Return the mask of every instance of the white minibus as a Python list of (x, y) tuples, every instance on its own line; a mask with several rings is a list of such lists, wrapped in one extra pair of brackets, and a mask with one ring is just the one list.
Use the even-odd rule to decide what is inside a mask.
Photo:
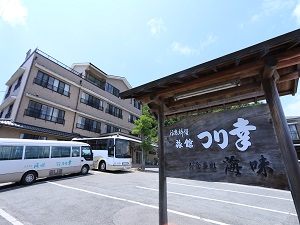
[(0, 138), (0, 183), (13, 182), (20, 182), (26, 185), (34, 183), (37, 178), (57, 176), (74, 173), (87, 174), (93, 167), (93, 154), (88, 144), (70, 141), (59, 141), (20, 139)]
[(132, 149), (136, 148), (141, 145), (141, 141), (133, 136), (116, 132), (117, 133), (104, 134), (99, 137), (95, 138), (75, 138), (71, 140), (74, 141), (84, 142), (90, 145), (93, 152), (94, 160), (93, 168), (101, 171), (112, 170), (110, 171), (123, 170), (127, 170), (131, 169), (132, 165)]

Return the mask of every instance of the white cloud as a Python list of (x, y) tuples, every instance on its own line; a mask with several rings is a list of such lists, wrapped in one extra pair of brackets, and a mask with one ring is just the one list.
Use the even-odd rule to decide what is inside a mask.
[(256, 14), (252, 16), (251, 21), (253, 22), (257, 22), (263, 18), (272, 14), (279, 12), (279, 11), (288, 9), (294, 6), (295, 2), (295, 0), (264, 0), (262, 3), (262, 7), (261, 11)]
[(292, 15), (296, 17), (298, 25), (299, 23), (300, 25), (300, 3), (298, 3), (295, 8)]
[(186, 46), (184, 46), (178, 42), (173, 42), (171, 48), (173, 52), (177, 52), (182, 55), (187, 56), (189, 56), (192, 52), (193, 51), (190, 47)]
[(285, 116), (300, 116), (300, 110), (299, 112), (300, 106), (300, 95), (296, 95), (296, 96), (292, 98), (295, 98), (295, 101), (292, 103), (287, 105), (284, 109)]
[(22, 4), (20, 0), (0, 0), (0, 18), (4, 21), (8, 23), (12, 26), (15, 26), (19, 24), (24, 25), (25, 25), (26, 21), (27, 13), (27, 8), (24, 6)]
[(150, 31), (153, 36), (156, 36), (160, 34), (165, 28), (164, 23), (162, 19), (152, 18), (151, 20), (147, 22), (147, 27), (148, 25), (150, 27)]
[(194, 48), (187, 46), (185, 46), (178, 42), (173, 42), (171, 46), (171, 50), (174, 52), (178, 53), (181, 55), (185, 56), (189, 56), (193, 54), (198, 54), (204, 49), (208, 46), (216, 42), (217, 38), (217, 36), (212, 34), (208, 34), (205, 40), (201, 41), (200, 44), (199, 49)]
[(216, 42), (217, 38), (217, 36), (212, 34), (208, 34), (206, 38), (206, 40), (202, 41), (200, 44), (200, 48), (201, 50), (212, 44)]

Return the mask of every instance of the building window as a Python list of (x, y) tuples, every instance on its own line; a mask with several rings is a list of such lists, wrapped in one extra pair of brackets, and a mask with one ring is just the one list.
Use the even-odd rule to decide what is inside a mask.
[(37, 75), (34, 79), (34, 83), (39, 85), (43, 87), (59, 93), (68, 97), (70, 96), (70, 85), (67, 84), (48, 75), (40, 71), (38, 71)]
[(105, 132), (108, 133), (117, 132), (121, 132), (121, 129), (119, 128), (108, 125), (106, 125)]
[(110, 92), (108, 93), (115, 95), (113, 96), (119, 97), (119, 91), (120, 93), (119, 89), (115, 88), (115, 87), (108, 83), (105, 83), (105, 91)]
[(92, 107), (100, 110), (103, 111), (103, 101), (97, 98), (86, 93), (82, 93), (81, 102), (82, 103), (86, 104)]
[(35, 135), (31, 134), (21, 133), (20, 135), (20, 139), (30, 139), (43, 140), (47, 140), (47, 137), (43, 136)]
[(116, 117), (123, 119), (122, 112), (122, 110), (110, 104), (107, 104), (106, 113), (110, 114)]
[(101, 89), (104, 90), (117, 97), (119, 97), (119, 91), (120, 93), (119, 89), (118, 89), (112, 85), (108, 83), (104, 80), (97, 79), (97, 78), (89, 74), (88, 73), (87, 80), (88, 81)]
[(9, 108), (5, 116), (5, 118), (10, 118), (11, 116), (13, 105), (12, 103), (9, 107)]
[(298, 139), (299, 139), (299, 136), (298, 132), (297, 127), (294, 123), (293, 125), (290, 125), (288, 126), (293, 140)]
[(88, 81), (98, 87), (103, 90), (105, 90), (105, 81), (98, 79), (93, 76), (89, 74), (88, 73), (87, 80)]
[(15, 90), (20, 86), (22, 78), (22, 76), (20, 76), (16, 85), (15, 84), (14, 90)]
[(64, 124), (64, 119), (65, 111), (54, 108), (31, 100), (30, 101), (27, 109), (25, 109), (25, 115), (28, 116), (41, 119), (48, 121), (54, 122), (55, 123)]
[(141, 110), (141, 103), (136, 101), (135, 99), (134, 102), (134, 107), (140, 110)]
[(133, 115), (129, 114), (128, 122), (133, 123), (135, 123), (133, 122), (139, 118)]
[(79, 115), (78, 119), (77, 128), (90, 131), (97, 133), (101, 133), (101, 123), (87, 118), (81, 117)]
[(10, 97), (10, 91), (11, 93), (12, 86), (10, 86), (5, 96), (5, 100), (9, 95)]

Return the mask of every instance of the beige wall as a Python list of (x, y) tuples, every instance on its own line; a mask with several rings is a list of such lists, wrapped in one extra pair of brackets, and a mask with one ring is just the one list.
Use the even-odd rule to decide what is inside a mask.
[[(133, 128), (133, 124), (128, 121), (129, 114), (136, 116), (140, 115), (142, 112), (133, 106), (128, 99), (124, 100), (117, 97), (99, 88), (80, 77), (39, 54), (35, 53), (32, 57), (34, 59), (31, 66), (29, 64), (27, 70), (28, 72), (31, 67), (24, 91), (20, 96), (19, 101), (20, 104), (16, 107), (17, 109), (16, 117), (13, 121), (17, 122), (59, 131), (70, 133), (77, 133), (84, 136), (93, 137), (98, 137), (98, 133), (88, 131), (76, 128), (79, 116), (91, 119), (101, 123), (101, 133), (105, 133), (105, 124), (120, 128), (122, 132), (129, 133)], [(30, 100), (65, 111), (65, 124), (60, 124), (24, 115)], [(65, 83), (70, 85), (70, 96), (66, 96), (38, 85), (34, 83), (34, 78), (36, 77), (39, 70)], [(102, 100), (104, 109), (102, 111), (80, 102), (83, 91)], [(121, 91), (121, 92), (129, 89), (122, 79), (112, 79), (106, 76), (106, 81)], [(122, 110), (123, 119), (116, 117), (105, 112), (108, 103)], [(107, 75), (98, 73), (99, 77), (104, 77)], [(85, 70), (81, 67), (80, 67), (83, 72)]]
[(48, 139), (46, 140), (71, 140), (72, 138), (63, 137), (59, 136), (51, 135), (52, 134), (47, 134), (40, 132), (36, 132), (23, 129), (11, 128), (6, 126), (2, 126), (1, 128), (0, 126), (0, 138), (20, 138), (21, 133), (25, 134), (29, 134), (34, 135), (45, 137)]

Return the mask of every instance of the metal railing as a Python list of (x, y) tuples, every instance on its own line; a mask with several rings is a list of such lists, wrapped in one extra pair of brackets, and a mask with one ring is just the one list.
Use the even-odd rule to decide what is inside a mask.
[(64, 124), (65, 120), (63, 118), (57, 117), (56, 117), (42, 113), (40, 112), (42, 111), (31, 109), (25, 109), (24, 115), (29, 116), (35, 118), (41, 119), (46, 121), (50, 121), (55, 123)]
[(76, 127), (80, 129), (81, 129), (94, 132), (97, 133), (101, 133), (101, 129), (97, 127), (94, 127), (90, 125), (86, 124), (77, 123)]
[(77, 71), (73, 69), (61, 62), (52, 57), (46, 53), (38, 49), (37, 49), (34, 51), (41, 55), (52, 61), (62, 67), (73, 73), (78, 76), (82, 77), (82, 73), (80, 73)]

